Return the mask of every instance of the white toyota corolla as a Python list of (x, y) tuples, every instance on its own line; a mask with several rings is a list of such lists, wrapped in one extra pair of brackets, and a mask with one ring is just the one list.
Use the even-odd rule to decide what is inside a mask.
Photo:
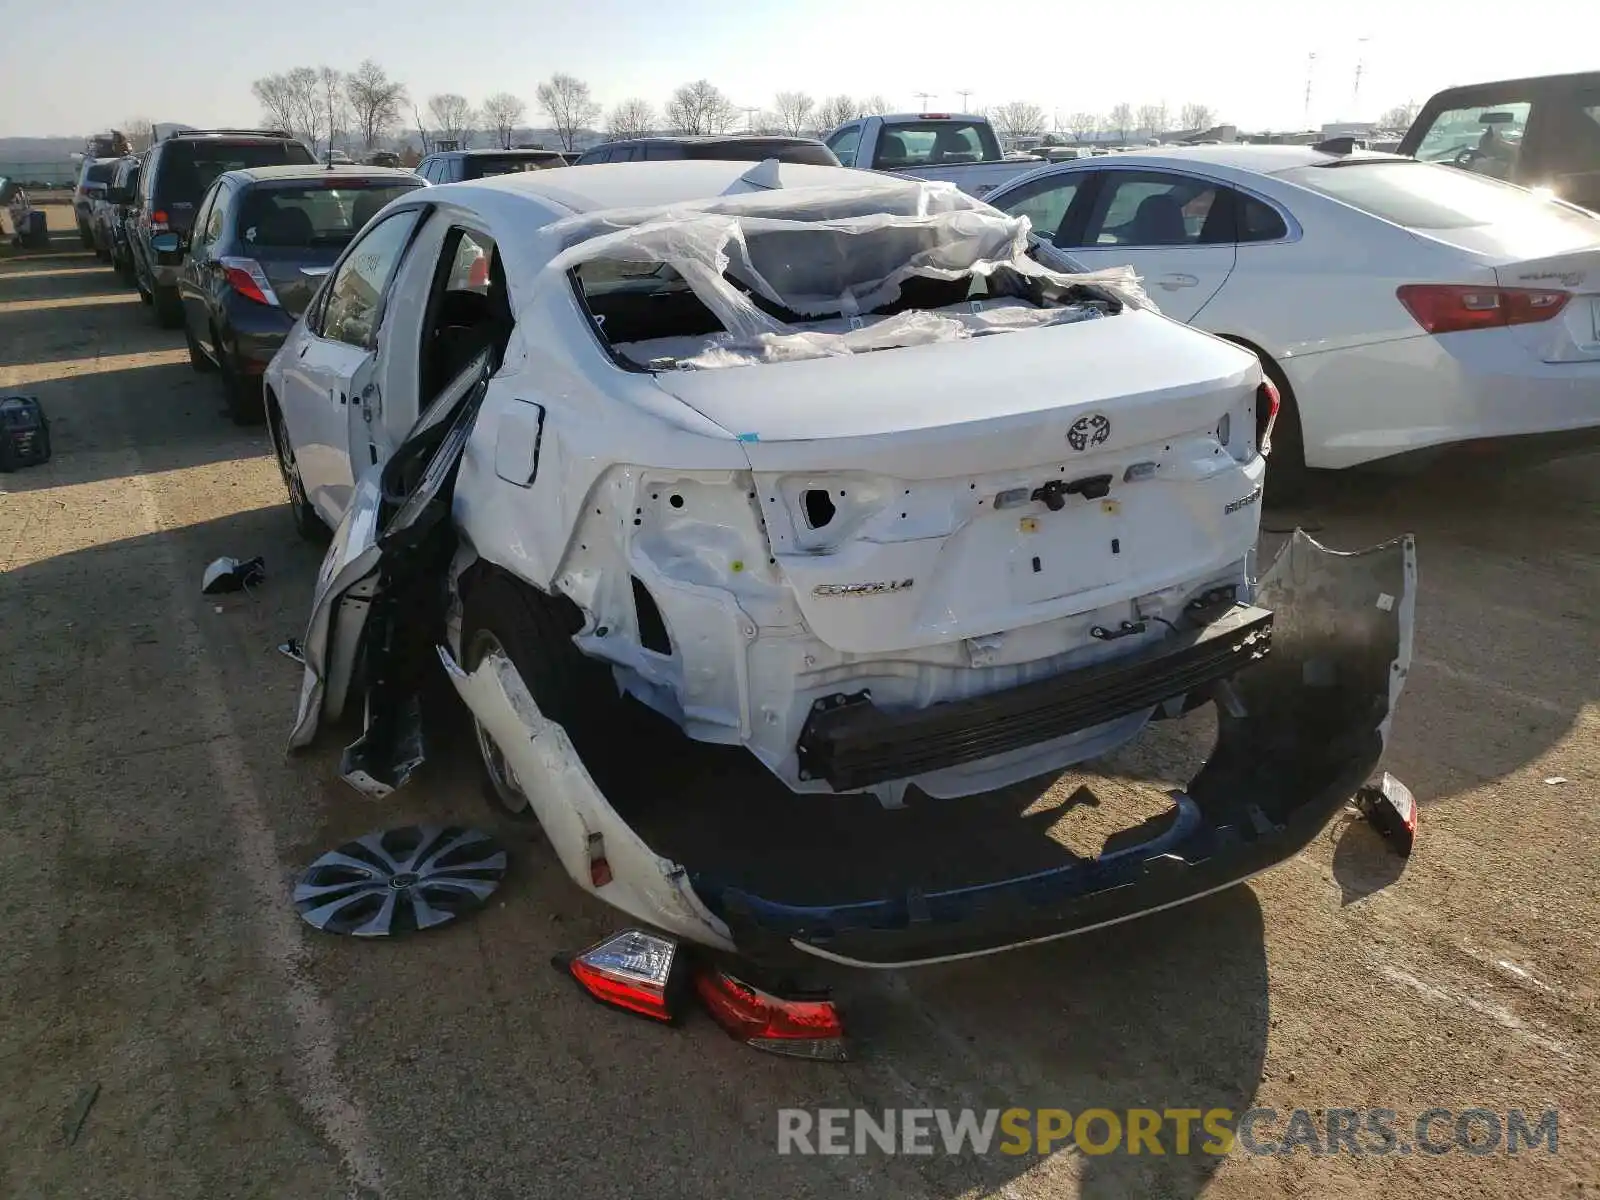
[(1426, 462), (1449, 447), (1553, 457), (1600, 446), (1600, 217), (1554, 199), (1455, 169), (1374, 153), (1338, 155), (1296, 146), (1209, 146), (1153, 149), (1048, 166), (1008, 183), (985, 198), (1005, 211), (1030, 217), (1037, 235), (1087, 267), (1132, 264), (1163, 313), (1255, 349), (1284, 397), (1272, 458), (1275, 479), (1302, 464), (1316, 469)]
[[(948, 187), (835, 168), (687, 161), (582, 167), (421, 189), (387, 206), (349, 246), (264, 377), (269, 427), (300, 528), (338, 526), (312, 601), (296, 747), (348, 707), (365, 717), (341, 773), (372, 796), (401, 785), (428, 751), (420, 681), (441, 666), (470, 710), (492, 793), (508, 815), (537, 818), (575, 882), (651, 926), (712, 946), (882, 965), (977, 953), (1103, 924), (1228, 886), (1301, 848), (1374, 769), (1408, 658), (1413, 571), (1409, 542), (1338, 556), (1299, 538), (1259, 583), (1253, 572), (1269, 389), (1253, 355), (1150, 311), (1128, 273), (1062, 274), (1032, 257), (1026, 225)], [(1109, 751), (1161, 717), (1216, 698), (1222, 711), (1217, 752), (1171, 806), (1089, 860), (1045, 840), (1029, 862), (998, 861), (938, 815), (993, 791)]]

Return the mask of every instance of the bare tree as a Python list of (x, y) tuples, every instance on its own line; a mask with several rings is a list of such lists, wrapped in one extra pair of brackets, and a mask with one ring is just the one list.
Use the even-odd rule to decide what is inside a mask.
[(640, 137), (653, 132), (656, 126), (656, 115), (651, 105), (644, 99), (630, 98), (621, 102), (613, 108), (606, 122), (606, 132), (613, 138)]
[(370, 151), (399, 124), (401, 107), (408, 100), (405, 85), (389, 78), (383, 68), (374, 60), (368, 59), (346, 78), (346, 96), (351, 108), (353, 125), (365, 148)]
[(1182, 129), (1207, 131), (1215, 124), (1216, 118), (1215, 111), (1207, 105), (1196, 103), (1186, 103), (1181, 109), (1179, 124)]
[(431, 142), (419, 108), (413, 103), (413, 117), (418, 132), (420, 149), (422, 156), (431, 153)]
[(526, 104), (517, 97), (509, 93), (502, 92), (489, 96), (482, 105), (482, 114), (485, 125), (495, 132), (498, 144), (501, 148), (508, 149), (512, 147), (516, 128), (521, 124), (526, 111)]
[(336, 142), (352, 123), (353, 117), (346, 97), (345, 78), (342, 72), (326, 66), (317, 68), (318, 102), (326, 122), (327, 151), (330, 158)]
[(871, 115), (889, 113), (893, 107), (889, 101), (880, 94), (874, 94), (865, 98), (855, 116), (860, 117)]
[(322, 81), (317, 68), (303, 66), (253, 81), (252, 90), (263, 111), (265, 123), (292, 133), (314, 149), (327, 131), (327, 112), (322, 100)]
[(1067, 120), (1067, 130), (1074, 140), (1081, 142), (1089, 140), (1103, 128), (1103, 119), (1097, 114), (1085, 111), (1071, 113)]
[(1107, 117), (1108, 129), (1117, 133), (1120, 141), (1126, 143), (1132, 130), (1134, 117), (1131, 105), (1125, 101), (1113, 106)]
[(465, 97), (451, 92), (431, 96), (427, 103), (436, 129), (441, 139), (456, 142), (458, 146), (465, 147), (470, 139), (474, 126), (476, 114)]
[(1157, 136), (1166, 131), (1170, 123), (1166, 103), (1141, 105), (1138, 110), (1137, 125), (1140, 130), (1148, 131), (1150, 135)]
[(667, 123), (683, 134), (708, 134), (725, 132), (735, 125), (738, 111), (721, 91), (704, 78), (681, 86), (675, 90), (666, 107)]
[(538, 85), (537, 94), (540, 107), (549, 117), (565, 149), (572, 150), (578, 132), (593, 126), (601, 114), (601, 105), (593, 100), (587, 84), (571, 75), (556, 73), (548, 80)]
[(856, 118), (859, 111), (856, 101), (848, 95), (840, 94), (825, 98), (816, 108), (814, 116), (815, 126), (818, 132), (825, 135), (840, 125)]
[(1403, 131), (1408, 129), (1415, 119), (1420, 106), (1413, 101), (1391, 107), (1378, 117), (1378, 124), (1382, 129)]
[(1035, 136), (1043, 131), (1046, 120), (1044, 112), (1039, 106), (1027, 102), (1013, 101), (996, 107), (990, 111), (989, 117), (999, 135), (1008, 141), (1013, 141), (1019, 138)]
[(154, 130), (152, 121), (148, 118), (138, 116), (127, 118), (122, 124), (122, 130), (129, 142), (134, 153), (141, 153), (152, 144)]
[(811, 123), (816, 104), (810, 95), (802, 91), (786, 91), (777, 93), (775, 100), (775, 111), (771, 116), (780, 131), (791, 136), (799, 136), (811, 127)]

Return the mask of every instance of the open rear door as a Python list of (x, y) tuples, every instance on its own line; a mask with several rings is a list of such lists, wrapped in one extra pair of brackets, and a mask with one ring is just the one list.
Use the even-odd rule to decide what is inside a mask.
[[(360, 472), (356, 490), (319, 571), (304, 646), (305, 672), (296, 722), (288, 743), (293, 750), (312, 744), (322, 717), (339, 718), (358, 680), (391, 679), (394, 656), (400, 652), (407, 623), (396, 619), (399, 611), (442, 601), (441, 580), (455, 541), (450, 516), (456, 472), (489, 379), (490, 358), (487, 350), (468, 364), (419, 418), (395, 452)], [(371, 795), (383, 795), (402, 783), (423, 759), (416, 696), (394, 687), (367, 694), (364, 736), (347, 749), (341, 770), (348, 782)]]

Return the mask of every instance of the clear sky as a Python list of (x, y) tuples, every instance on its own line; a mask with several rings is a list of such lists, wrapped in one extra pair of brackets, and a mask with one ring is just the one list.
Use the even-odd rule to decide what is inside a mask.
[[(774, 91), (881, 93), (900, 108), (918, 109), (917, 91), (933, 94), (929, 107), (957, 107), (959, 88), (971, 90), (970, 106), (1028, 99), (1049, 112), (1104, 111), (1117, 103), (1208, 103), (1224, 119), (1255, 128), (1299, 127), (1304, 114), (1309, 57), (1314, 52), (1312, 123), (1369, 118), (1397, 102), (1423, 99), (1443, 85), (1511, 76), (1597, 69), (1600, 11), (1593, 0), (1450, 0), (1350, 0), (1312, 5), (1285, 0), (1129, 0), (997, 4), (968, 0), (748, 0), (742, 4), (703, 0), (384, 0), (362, 5), (315, 0), (160, 4), (157, 0), (3, 0), (0, 40), (0, 136), (86, 134), (137, 116), (201, 126), (253, 122), (260, 116), (249, 89), (252, 79), (301, 64), (350, 68), (369, 55), (406, 83), (414, 97), (455, 90), (474, 102), (503, 89), (526, 99), (532, 120), (537, 82), (557, 70), (577, 74), (606, 105), (637, 94), (658, 107), (679, 82), (707, 77), (739, 105), (770, 105)], [(1357, 60), (1365, 62), (1358, 100), (1353, 95)]]

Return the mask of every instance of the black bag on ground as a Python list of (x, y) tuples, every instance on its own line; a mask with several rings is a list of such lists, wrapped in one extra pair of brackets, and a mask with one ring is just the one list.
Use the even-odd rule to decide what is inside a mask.
[(20, 396), (0, 397), (0, 473), (47, 462), (51, 453), (48, 421), (36, 397)]

